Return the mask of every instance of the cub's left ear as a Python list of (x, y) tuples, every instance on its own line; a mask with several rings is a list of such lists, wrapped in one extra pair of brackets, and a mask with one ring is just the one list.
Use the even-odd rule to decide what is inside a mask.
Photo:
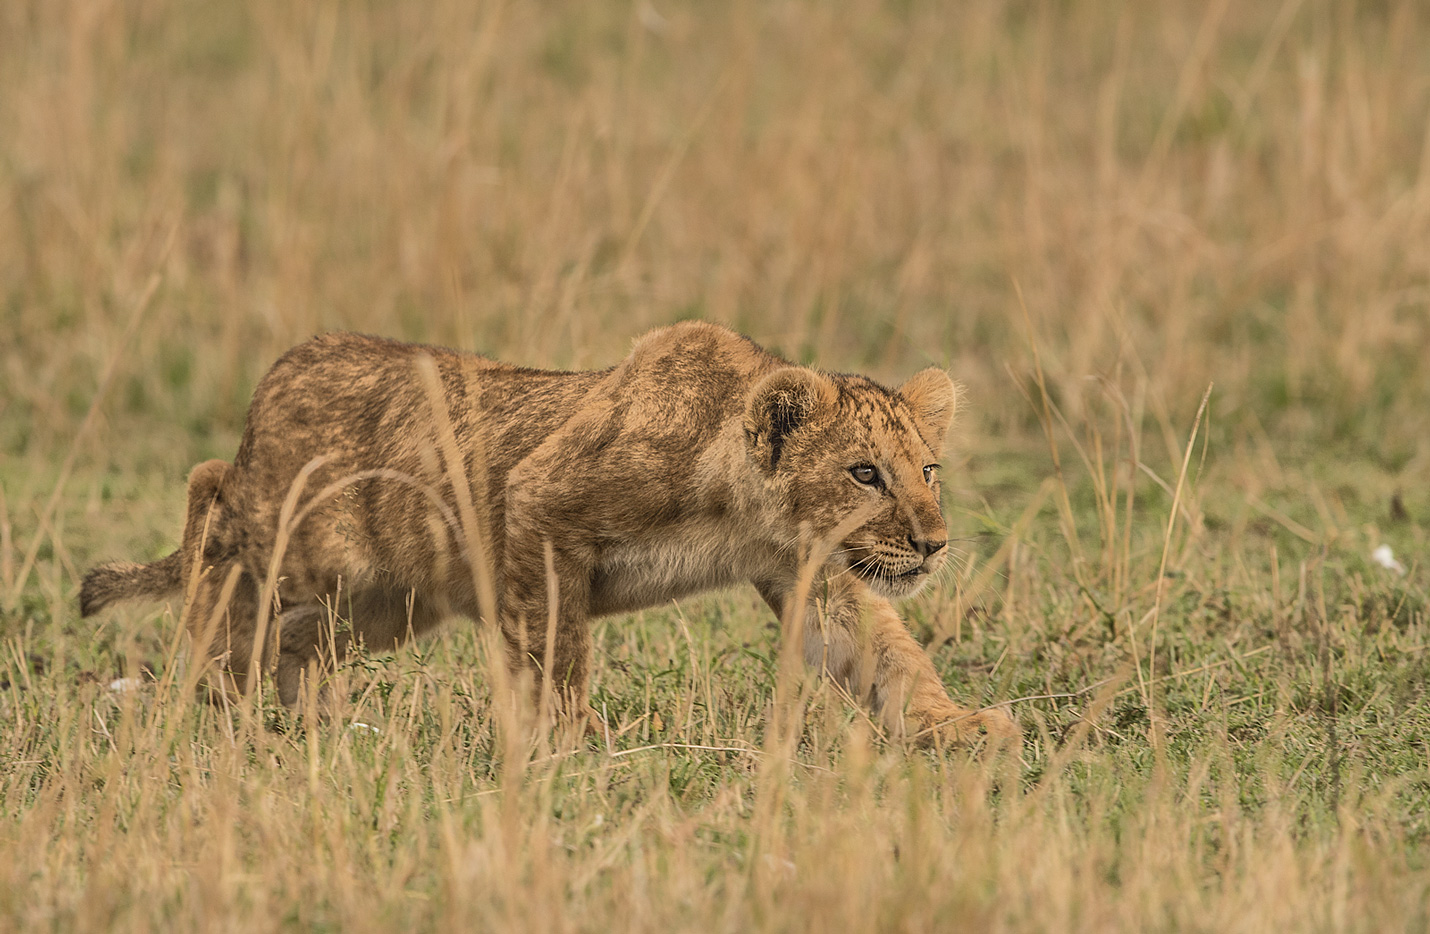
[(898, 391), (904, 398), (921, 430), (936, 448), (942, 443), (954, 416), (957, 405), (958, 389), (946, 372), (936, 367), (930, 367), (918, 372), (903, 384)]
[(749, 455), (765, 470), (773, 473), (778, 466), (786, 440), (793, 434), (813, 423), (829, 417), (837, 401), (837, 392), (829, 380), (814, 371), (793, 365), (777, 369), (760, 379), (748, 396), (743, 422)]

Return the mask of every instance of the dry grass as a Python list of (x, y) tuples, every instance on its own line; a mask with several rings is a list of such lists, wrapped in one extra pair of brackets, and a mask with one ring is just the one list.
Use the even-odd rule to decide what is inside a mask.
[[(0, 5), (0, 885), (0, 926), (10, 929), (517, 929), (1423, 930), (1430, 921), (1430, 712), (1424, 555), (1430, 504), (1430, 17), (1414, 3), (927, 3), (613, 4), (19, 2)], [(250, 387), (279, 351), (317, 330), (341, 327), (446, 343), (537, 365), (605, 365), (647, 327), (690, 315), (726, 321), (794, 358), (896, 378), (929, 361), (947, 364), (969, 387), (948, 505), (966, 560), (907, 610), (957, 695), (985, 703), (1013, 698), (1028, 739), (1014, 758), (892, 749), (825, 685), (799, 681), (790, 748), (766, 731), (780, 657), (770, 619), (744, 591), (603, 623), (594, 698), (621, 730), (602, 751), (500, 729), (480, 635), (458, 625), (416, 652), (355, 662), (344, 717), (305, 730), (265, 703), (233, 712), (193, 706), (171, 661), (182, 649), (171, 614), (142, 608), (81, 624), (73, 602), (80, 570), (101, 558), (155, 556), (174, 544), (188, 466), (234, 452)], [(1411, 568), (1401, 577), (1368, 560), (1383, 541)], [(108, 691), (120, 674), (144, 679), (141, 691)]]

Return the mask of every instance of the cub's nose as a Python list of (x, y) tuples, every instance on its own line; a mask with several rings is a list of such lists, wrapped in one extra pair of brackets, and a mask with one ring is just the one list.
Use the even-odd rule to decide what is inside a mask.
[(912, 548), (918, 553), (925, 558), (930, 557), (943, 549), (946, 545), (946, 540), (938, 539), (915, 538), (911, 536), (909, 542)]

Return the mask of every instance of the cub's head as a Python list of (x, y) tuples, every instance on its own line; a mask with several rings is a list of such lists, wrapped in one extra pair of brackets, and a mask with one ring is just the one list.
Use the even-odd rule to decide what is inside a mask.
[(921, 587), (945, 562), (947, 534), (939, 503), (938, 459), (957, 402), (957, 390), (945, 372), (933, 367), (920, 372), (894, 391), (859, 376), (828, 376), (793, 365), (767, 374), (754, 386), (746, 400), (744, 423), (747, 450), (755, 470), (764, 473), (780, 496), (779, 511), (789, 541), (797, 540), (802, 526), (832, 547), (830, 563), (846, 567), (887, 597), (907, 596)]

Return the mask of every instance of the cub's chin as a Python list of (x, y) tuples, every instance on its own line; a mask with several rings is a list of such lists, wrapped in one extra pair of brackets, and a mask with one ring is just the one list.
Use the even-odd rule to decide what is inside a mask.
[(932, 576), (932, 572), (937, 569), (931, 561), (909, 570), (899, 573), (869, 562), (861, 562), (851, 566), (851, 571), (865, 582), (876, 593), (888, 599), (900, 599), (912, 596), (922, 589)]

